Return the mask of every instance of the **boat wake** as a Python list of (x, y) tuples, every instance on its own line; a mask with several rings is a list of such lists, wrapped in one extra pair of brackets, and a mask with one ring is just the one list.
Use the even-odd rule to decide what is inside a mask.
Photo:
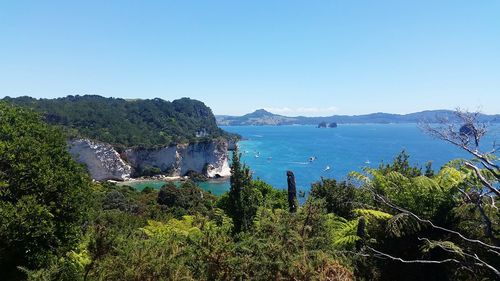
[(288, 164), (296, 164), (303, 165), (307, 165), (310, 163), (308, 162), (288, 162)]

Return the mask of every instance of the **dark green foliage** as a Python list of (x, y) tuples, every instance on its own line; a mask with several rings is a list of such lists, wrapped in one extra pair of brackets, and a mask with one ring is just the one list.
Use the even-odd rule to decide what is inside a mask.
[(40, 281), (50, 280), (65, 281), (78, 281), (83, 280), (83, 276), (81, 268), (77, 264), (73, 263), (70, 259), (64, 257), (57, 260), (51, 260), (49, 265), (43, 269), (37, 270), (31, 270), (24, 268), (19, 269), (26, 274), (27, 280)]
[(158, 194), (158, 201), (157, 199), (158, 204), (168, 207), (173, 207), (177, 202), (181, 196), (181, 191), (172, 183), (168, 183), (161, 187), (161, 188)]
[(118, 211), (134, 216), (143, 217), (160, 218), (166, 216), (157, 203), (158, 191), (152, 188), (146, 188), (141, 191), (139, 191), (132, 187), (123, 185), (118, 185), (114, 183), (105, 182), (97, 184), (98, 191), (94, 192), (94, 199), (95, 205), (92, 214), (96, 216), (103, 211), (117, 212)]
[(354, 280), (347, 263), (336, 258), (330, 246), (330, 233), (328, 229), (328, 217), (324, 213), (321, 204), (311, 202), (303, 209), (299, 209), (295, 215), (290, 215), (287, 210), (259, 208), (250, 231), (232, 236), (232, 221), (220, 210), (215, 210), (211, 219), (199, 215), (185, 216), (180, 219), (167, 219), (159, 221), (149, 221), (140, 227), (125, 225), (137, 221), (115, 212), (111, 213), (107, 212), (94, 223), (90, 232), (90, 242), (87, 248), (93, 261), (84, 266), (88, 280), (251, 280), (267, 280), (271, 277), (277, 280), (336, 280), (341, 281)]
[(212, 209), (216, 199), (213, 195), (201, 189), (192, 181), (187, 181), (177, 188), (173, 183), (169, 183), (163, 186), (159, 191), (157, 200), (158, 204), (173, 212), (177, 217), (181, 217), (182, 215), (199, 213), (202, 214), (207, 214)]
[(195, 182), (200, 182), (207, 181), (209, 178), (206, 176), (202, 174), (192, 170), (190, 170), (183, 176), (186, 176), (191, 180)]
[(273, 209), (287, 209), (288, 207), (287, 197), (288, 195), (286, 190), (281, 190), (277, 189), (261, 180), (252, 180), (252, 186), (255, 190), (259, 192), (260, 196), (259, 197), (263, 199), (258, 205), (266, 208)]
[(288, 207), (287, 190), (277, 190), (264, 182), (259, 180), (253, 181), (249, 169), (245, 165), (240, 162), (240, 154), (234, 150), (232, 159), (231, 170), (232, 174), (230, 179), (231, 185), (230, 191), (221, 196), (217, 204), (217, 206), (225, 211), (229, 217), (233, 219), (235, 233), (248, 230), (252, 227), (253, 221), (259, 207), (287, 209)]
[(149, 194), (155, 192), (155, 189), (154, 188), (150, 186), (146, 186), (146, 187), (142, 189), (141, 193), (145, 194)]
[(409, 160), (410, 157), (408, 153), (404, 150), (402, 150), (396, 157), (393, 162), (392, 164), (387, 164), (385, 165), (381, 164), (379, 168), (384, 174), (386, 174), (392, 171), (397, 172), (405, 176), (409, 177), (413, 177), (420, 176), (422, 173), (421, 168), (417, 167), (414, 167), (410, 165)]
[(236, 251), (243, 262), (239, 266), (235, 276), (245, 280), (353, 280), (354, 276), (341, 260), (336, 256), (332, 247), (332, 239), (328, 224), (329, 218), (325, 213), (323, 206), (320, 202), (308, 201), (304, 207), (298, 209), (296, 213), (291, 213), (286, 209), (272, 209), (259, 208), (254, 220), (254, 225), (250, 231), (239, 235), (240, 239), (236, 245)]
[(77, 243), (86, 217), (89, 204), (90, 180), (82, 168), (73, 161), (66, 149), (66, 142), (61, 132), (57, 129), (42, 123), (38, 115), (27, 110), (0, 103), (0, 268), (6, 280), (12, 279), (19, 273), (16, 267), (21, 266), (32, 269), (49, 264), (54, 258), (67, 252)]
[(202, 102), (185, 98), (169, 102), (158, 98), (150, 100), (129, 100), (90, 96), (69, 96), (64, 98), (50, 99), (36, 99), (28, 97), (12, 98), (5, 98), (4, 100), (19, 106), (32, 108), (43, 113), (47, 122), (52, 124), (61, 125), (72, 136), (81, 136), (125, 147), (137, 146), (148, 147), (167, 145), (174, 143), (201, 140), (208, 138), (214, 138), (226, 135), (222, 130), (217, 127), (214, 115)]
[(141, 169), (138, 173), (138, 175), (143, 176), (149, 177), (151, 176), (160, 175), (162, 172), (160, 168), (146, 165), (145, 166), (141, 168)]
[(326, 208), (329, 213), (334, 213), (339, 216), (346, 218), (352, 218), (352, 210), (356, 207), (354, 206), (355, 202), (356, 188), (353, 184), (344, 181), (338, 182), (334, 179), (328, 179), (322, 178), (320, 182), (312, 183), (310, 195), (313, 198), (324, 199), (326, 204)]
[(436, 174), (435, 173), (432, 167), (432, 161), (428, 161), (425, 166), (425, 170), (424, 175), (427, 177), (432, 177)]
[(240, 232), (243, 228), (251, 223), (251, 219), (247, 213), (245, 213), (245, 209), (255, 209), (245, 205), (244, 199), (250, 199), (251, 196), (249, 188), (252, 180), (249, 169), (239, 161), (241, 156), (237, 151), (233, 151), (231, 167), (230, 188), (227, 205), (225, 209), (229, 217), (233, 219), (234, 227), (234, 232)]
[(122, 211), (128, 211), (132, 208), (131, 207), (127, 199), (126, 198), (120, 191), (116, 190), (112, 190), (112, 191), (108, 193), (105, 197), (103, 201), (103, 209), (106, 210), (118, 209)]

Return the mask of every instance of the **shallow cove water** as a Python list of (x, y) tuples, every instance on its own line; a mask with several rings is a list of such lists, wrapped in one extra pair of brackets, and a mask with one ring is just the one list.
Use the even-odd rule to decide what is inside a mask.
[[(220, 180), (212, 180), (204, 182), (197, 182), (197, 185), (203, 189), (215, 195), (220, 195), (229, 190), (230, 186), (229, 179), (222, 179)], [(127, 185), (132, 187), (138, 190), (142, 190), (147, 187), (151, 187), (155, 189), (160, 189), (167, 182), (159, 180), (142, 180), (138, 181), (119, 183), (122, 185)], [(176, 186), (180, 186), (182, 183), (182, 181), (172, 181)]]
[[(414, 124), (339, 124), (338, 128), (317, 128), (313, 126), (227, 126), (221, 127), (226, 131), (239, 134), (245, 139), (239, 143), (239, 149), (244, 163), (249, 166), (255, 178), (259, 178), (272, 185), (276, 188), (285, 189), (287, 184), (286, 179), (286, 171), (290, 170), (295, 173), (298, 190), (306, 192), (310, 190), (311, 183), (319, 180), (323, 177), (334, 178), (341, 180), (345, 179), (350, 171), (362, 171), (363, 167), (377, 167), (382, 162), (389, 163), (403, 148), (409, 153), (412, 164), (424, 166), (427, 161), (432, 161), (434, 169), (438, 169), (450, 160), (460, 158), (472, 158), (468, 154), (449, 144), (426, 135)], [(199, 183), (200, 187), (218, 196), (228, 190), (230, 186), (228, 180), (215, 180)], [(490, 132), (483, 142), (485, 149), (489, 149), (494, 139), (500, 137), (500, 125), (490, 126)], [(128, 184), (140, 190), (147, 186), (159, 189), (165, 182), (161, 181), (140, 181)]]

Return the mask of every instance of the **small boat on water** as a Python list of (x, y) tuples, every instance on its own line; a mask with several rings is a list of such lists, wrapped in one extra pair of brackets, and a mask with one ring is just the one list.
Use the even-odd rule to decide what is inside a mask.
[(309, 158), (309, 162), (312, 162), (316, 160), (318, 158), (316, 156), (312, 156)]
[(326, 166), (324, 170), (324, 172), (328, 171), (332, 168), (330, 166)]
[(367, 161), (366, 159), (365, 164), (371, 164), (371, 163), (368, 159)]

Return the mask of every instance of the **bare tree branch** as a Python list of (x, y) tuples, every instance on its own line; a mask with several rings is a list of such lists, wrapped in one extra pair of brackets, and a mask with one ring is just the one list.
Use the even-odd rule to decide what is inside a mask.
[[(463, 264), (459, 260), (451, 258), (442, 260), (424, 260), (420, 259), (416, 260), (407, 260), (387, 254), (372, 248), (373, 247), (365, 246), (365, 248), (375, 253), (374, 257), (379, 258), (386, 258), (403, 263), (410, 264), (437, 264), (452, 263)], [(493, 271), (496, 275), (500, 277), (500, 271), (495, 268), (482, 260), (476, 255), (472, 255), (467, 253), (461, 253), (466, 256), (471, 258), (477, 261), (476, 265), (484, 266)], [(450, 250), (443, 247), (439, 247), (444, 250), (451, 253), (456, 253)], [(466, 269), (470, 270), (469, 268), (465, 267)], [(426, 240), (430, 242), (427, 238)]]
[(486, 214), (482, 205), (481, 199), (479, 199), (477, 203), (476, 201), (476, 205), (478, 208), (485, 224), (485, 235), (491, 239), (495, 244), (496, 245), (498, 245), (498, 239), (494, 236), (493, 232), (493, 228), (491, 220)]
[[(472, 113), (458, 109), (454, 112), (457, 120), (452, 121), (452, 120), (436, 117), (439, 121), (440, 126), (433, 126), (428, 122), (421, 122), (420, 127), (423, 131), (434, 137), (448, 142), (464, 150), (481, 160), (490, 171), (493, 171), (498, 180), (500, 177), (499, 172), (494, 172), (499, 170), (500, 166), (491, 161), (487, 156), (496, 152), (496, 143), (493, 144), (493, 151), (489, 153), (483, 153), (479, 152), (479, 144), (482, 138), (487, 133), (487, 125), (479, 121), (479, 112)], [(473, 146), (470, 141), (471, 136), (474, 140)]]
[[(437, 246), (443, 250), (454, 254), (460, 254), (466, 256), (475, 260), (481, 265), (486, 267), (493, 271), (497, 276), (500, 276), (500, 271), (491, 265), (485, 262), (478, 257), (477, 254), (470, 254), (462, 251), (459, 253), (448, 248), (447, 248), (440, 244), (436, 244), (436, 246)], [(417, 238), (421, 241), (425, 241), (430, 244), (432, 244), (432, 242), (427, 238)]]
[(382, 196), (372, 191), (377, 201), (381, 202), (394, 209), (400, 212), (405, 213), (413, 217), (420, 222), (425, 223), (436, 229), (444, 231), (448, 233), (453, 234), (468, 242), (475, 243), (483, 246), (488, 248), (497, 254), (500, 255), (499, 251), (500, 247), (488, 244), (476, 239), (467, 238), (462, 234), (456, 231), (452, 230), (439, 226), (435, 225), (432, 221), (421, 218), (412, 212), (409, 211), (391, 203)]
[(410, 263), (431, 264), (436, 264), (449, 263), (449, 262), (461, 264), (461, 262), (455, 259), (435, 260), (405, 260), (401, 258), (395, 257), (385, 253), (379, 251), (372, 248), (368, 246), (365, 246), (365, 248), (373, 252), (377, 255), (397, 261), (404, 263)]
[(489, 166), (485, 163), (484, 162), (480, 162), (484, 168), (491, 172), (496, 178), (500, 180), (500, 173), (499, 169), (496, 169)]
[(498, 207), (496, 207), (495, 200), (493, 196), (491, 195), (487, 196), (491, 199), (491, 207), (492, 207), (496, 209), (498, 212)]
[(481, 174), (480, 169), (471, 163), (467, 161), (463, 164), (469, 168), (473, 169), (476, 175), (484, 186), (488, 188), (491, 192), (495, 193), (498, 196), (500, 196), (500, 191), (496, 188), (489, 182), (485, 179), (483, 175)]

